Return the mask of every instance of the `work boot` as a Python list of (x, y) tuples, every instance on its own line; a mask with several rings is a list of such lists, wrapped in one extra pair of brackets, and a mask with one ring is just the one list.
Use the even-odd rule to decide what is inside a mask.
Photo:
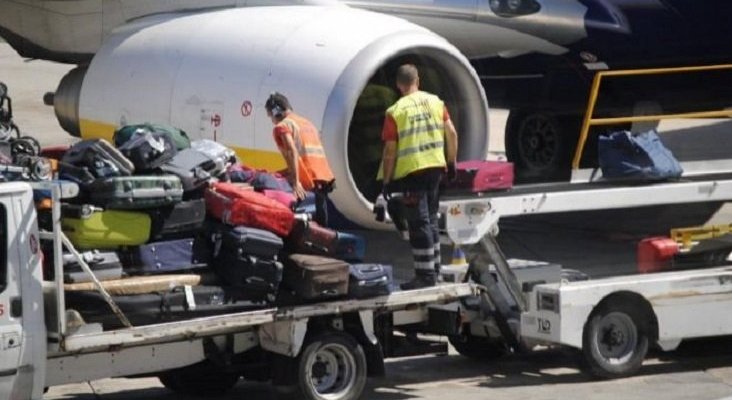
[(434, 286), (436, 285), (436, 278), (434, 274), (430, 273), (420, 273), (418, 272), (415, 277), (411, 280), (407, 282), (400, 284), (400, 288), (403, 290), (410, 290)]

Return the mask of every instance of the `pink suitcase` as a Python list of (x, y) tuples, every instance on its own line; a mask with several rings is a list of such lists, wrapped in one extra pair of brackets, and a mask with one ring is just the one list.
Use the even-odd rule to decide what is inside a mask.
[(471, 160), (457, 163), (457, 178), (453, 183), (443, 179), (444, 189), (450, 192), (470, 192), (474, 193), (488, 191), (509, 189), (513, 186), (514, 176), (514, 168), (512, 162), (496, 161)]

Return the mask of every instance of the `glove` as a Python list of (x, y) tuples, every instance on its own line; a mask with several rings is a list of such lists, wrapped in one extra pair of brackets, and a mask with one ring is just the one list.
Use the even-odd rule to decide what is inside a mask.
[(455, 182), (457, 179), (456, 163), (452, 162), (448, 164), (447, 169), (447, 177), (449, 182)]

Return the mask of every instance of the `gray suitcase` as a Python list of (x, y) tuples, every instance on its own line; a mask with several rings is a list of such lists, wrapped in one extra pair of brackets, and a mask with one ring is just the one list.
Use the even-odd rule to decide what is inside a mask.
[(66, 175), (74, 181), (82, 183), (88, 183), (90, 179), (123, 176), (128, 176), (134, 174), (134, 165), (117, 149), (110, 143), (103, 139), (91, 139), (78, 142), (66, 151), (61, 161), (61, 173)]
[(173, 175), (161, 175), (159, 176), (138, 176), (97, 179), (89, 186), (89, 191), (91, 202), (96, 205), (111, 209), (145, 209), (171, 205), (182, 201), (183, 189), (180, 179)]
[(210, 179), (217, 177), (226, 171), (227, 164), (221, 160), (218, 161), (195, 149), (183, 149), (169, 161), (161, 167), (162, 171), (178, 176), (182, 183), (183, 187), (186, 192), (196, 190), (205, 186)]
[[(96, 278), (101, 281), (121, 279), (123, 275), (123, 268), (119, 258), (116, 252), (100, 252), (95, 250), (81, 253), (82, 258), (92, 270)], [(63, 254), (64, 283), (75, 283), (92, 282), (91, 277), (84, 271), (76, 258), (71, 254)]]

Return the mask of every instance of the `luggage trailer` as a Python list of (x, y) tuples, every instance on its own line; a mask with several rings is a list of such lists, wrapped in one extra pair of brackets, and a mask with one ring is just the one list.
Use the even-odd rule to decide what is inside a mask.
[[(632, 187), (607, 184), (546, 185), (469, 198), (447, 200), (442, 203), (448, 237), (467, 251), (476, 283), (455, 283), (361, 300), (339, 300), (298, 306), (282, 307), (106, 331), (96, 324), (75, 325), (73, 318), (67, 320), (61, 268), (62, 246), (76, 252), (60, 230), (60, 198), (74, 196), (75, 185), (33, 184), (37, 188), (53, 191), (53, 231), (40, 233), (40, 237), (54, 243), (55, 281), (41, 280), (37, 257), (19, 255), (16, 264), (30, 266), (24, 269), (7, 264), (20, 277), (17, 297), (5, 289), (5, 313), (24, 316), (22, 309), (34, 310), (34, 315), (45, 308), (40, 318), (20, 318), (12, 332), (3, 329), (7, 349), (27, 349), (8, 378), (30, 398), (42, 398), (43, 387), (113, 377), (158, 375), (164, 385), (180, 393), (210, 395), (231, 389), (242, 375), (246, 379), (271, 380), (278, 391), (297, 392), (307, 399), (335, 399), (356, 398), (362, 392), (367, 375), (383, 373), (383, 354), (399, 354), (392, 348), (394, 331), (447, 334), (459, 352), (469, 355), (495, 354), (493, 344), (519, 349), (523, 342), (520, 335), (529, 323), (543, 317), (531, 313), (539, 289), (550, 290), (553, 286), (519, 281), (495, 242), (498, 219), (502, 216), (640, 206), (655, 204), (729, 200), (732, 196), (732, 174)], [(27, 184), (11, 183), (1, 185), (0, 197), (22, 198), (10, 212), (19, 214), (19, 226), (7, 228), (28, 239), (37, 234), (31, 192)], [(563, 340), (558, 331), (562, 325), (555, 316), (549, 333)], [(94, 276), (82, 258), (77, 257), (83, 270)], [(96, 281), (97, 289), (104, 294), (103, 286)], [(551, 342), (551, 336), (539, 338)], [(110, 309), (116, 308), (110, 298)]]
[(568, 346), (581, 350), (589, 372), (601, 377), (611, 378), (630, 375), (639, 369), (650, 345), (657, 344), (662, 350), (674, 350), (683, 339), (732, 334), (732, 318), (708, 318), (709, 315), (720, 315), (732, 306), (732, 266), (700, 269), (579, 281), (563, 278), (559, 268), (548, 268), (538, 274), (528, 275), (523, 269), (512, 268), (496, 241), (499, 219), (503, 217), (564, 212), (629, 208), (655, 205), (729, 201), (732, 197), (732, 171), (729, 162), (721, 161), (685, 164), (686, 175), (679, 181), (625, 185), (606, 181), (526, 187), (480, 199), (452, 199), (440, 203), (445, 217), (446, 232), (451, 241), (461, 246), (469, 259), (469, 275), (486, 289), (476, 300), (463, 302), (467, 321), (459, 340), (450, 340), (460, 353), (475, 358), (496, 357), (502, 349), (525, 350), (539, 344)]
[[(20, 279), (27, 284), (19, 291), (24, 299), (37, 293), (43, 299), (33, 302), (34, 313), (40, 311), (40, 318), (24, 320), (13, 345), (22, 344), (26, 350), (35, 345), (26, 369), (16, 368), (25, 379), (18, 378), (14, 384), (23, 384), (24, 398), (41, 399), (44, 387), (114, 377), (139, 376), (158, 376), (163, 385), (177, 392), (207, 397), (224, 392), (234, 386), (241, 376), (245, 379), (271, 381), (278, 391), (308, 399), (352, 399), (361, 396), (367, 376), (384, 374), (383, 356), (404, 355), (400, 347), (413, 351), (418, 338), (393, 332), (403, 327), (439, 334), (442, 328), (430, 329), (429, 318), (431, 308), (480, 293), (479, 285), (472, 283), (456, 283), (409, 291), (396, 291), (388, 295), (364, 299), (344, 299), (289, 306), (266, 306), (261, 309), (151, 325), (132, 326), (60, 228), (60, 199), (77, 196), (78, 188), (74, 183), (31, 183), (32, 189), (51, 191), (53, 230), (37, 232), (31, 191), (26, 183), (0, 184), (0, 202), (4, 192), (23, 195), (26, 202), (22, 211), (24, 225), (15, 229), (27, 237), (35, 237), (53, 242), (54, 280), (41, 280), (37, 255), (15, 263), (30, 266), (19, 275), (34, 269), (34, 276)], [(62, 248), (73, 255), (125, 328), (105, 331), (99, 323), (82, 323), (73, 312), (66, 311), (62, 265)], [(453, 333), (459, 329), (461, 320), (439, 321)], [(3, 379), (0, 375), (0, 399), (11, 398), (11, 390), (2, 390)], [(34, 332), (32, 340), (19, 340), (28, 332)], [(10, 300), (15, 313), (19, 297)], [(187, 306), (196, 307), (192, 295)], [(415, 346), (430, 351), (429, 345)]]

